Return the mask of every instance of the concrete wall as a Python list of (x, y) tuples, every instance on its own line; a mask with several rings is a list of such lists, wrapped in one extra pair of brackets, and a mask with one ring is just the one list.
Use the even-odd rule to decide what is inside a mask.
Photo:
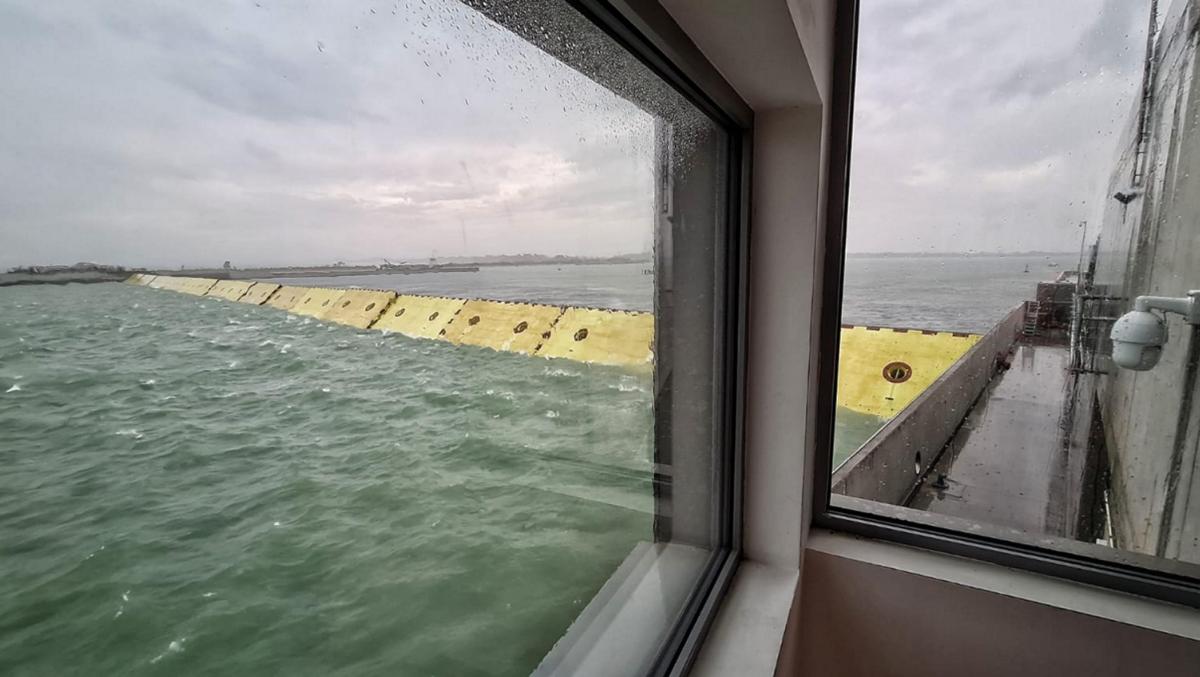
[(935, 381), (904, 410), (876, 433), (834, 473), (832, 492), (898, 505), (905, 501), (922, 475), (934, 462), (956, 430), (969, 408), (994, 375), (997, 355), (1008, 353), (1022, 326), (1025, 310), (1023, 303), (1014, 309)]
[[(1103, 309), (1102, 314), (1113, 316), (1130, 310), (1133, 297), (1146, 294), (1176, 296), (1200, 287), (1200, 136), (1195, 132), (1200, 106), (1195, 83), (1197, 1), (1179, 0), (1174, 2), (1154, 50), (1155, 69), (1150, 104), (1147, 110), (1144, 153), (1138, 154), (1140, 108), (1132, 110), (1106, 197), (1106, 210), (1099, 240), (1095, 281), (1102, 292), (1126, 298)], [(1156, 369), (1142, 373), (1109, 367), (1110, 375), (1101, 380), (1099, 396), (1111, 471), (1111, 512), (1116, 541), (1122, 548), (1200, 563), (1200, 473), (1195, 472), (1200, 411), (1197, 407), (1196, 355), (1200, 336), (1176, 316), (1169, 319), (1170, 340)], [(1117, 191), (1139, 194), (1127, 206), (1110, 197)], [(1104, 354), (1108, 346), (1103, 342), (1090, 348)]]
[(870, 677), (922, 675), (1022, 676), (1027, 677), (1154, 675), (1158, 677), (1195, 676), (1200, 665), (1200, 642), (1177, 632), (1198, 621), (1195, 610), (1167, 610), (1133, 599), (990, 565), (948, 561), (953, 559), (895, 546), (876, 561), (864, 561), (871, 547), (850, 545), (842, 555), (827, 547), (808, 550), (803, 571), (801, 606), (786, 634), (775, 676)]

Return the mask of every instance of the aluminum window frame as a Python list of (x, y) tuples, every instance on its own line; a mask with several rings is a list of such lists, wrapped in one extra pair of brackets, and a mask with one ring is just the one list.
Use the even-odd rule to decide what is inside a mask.
[(1200, 580), (965, 532), (831, 505), (837, 381), (852, 140), (860, 0), (844, 0), (838, 3), (835, 21), (827, 188), (823, 241), (820, 297), (814, 417), (816, 451), (812, 502), (813, 526), (950, 554), (1196, 608), (1200, 608)]
[(717, 542), (703, 570), (649, 668), (648, 675), (687, 675), (742, 558), (742, 460), (743, 456), (750, 205), (750, 182), (753, 112), (656, 0), (565, 0), (572, 7), (681, 94), (725, 132), (727, 138), (724, 196), (725, 212), (718, 238), (724, 244), (724, 259), (714, 272), (714, 278), (722, 290), (723, 308), (718, 308), (713, 333), (720, 347), (716, 375), (718, 386), (714, 406), (714, 421), (720, 441), (714, 455), (713, 479)]

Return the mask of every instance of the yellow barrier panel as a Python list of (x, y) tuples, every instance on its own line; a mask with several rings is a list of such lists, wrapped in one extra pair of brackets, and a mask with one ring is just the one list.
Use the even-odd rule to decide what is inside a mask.
[(203, 295), (218, 281), (214, 279), (177, 276), (157, 276), (149, 285), (154, 288), (164, 289), (199, 296)]
[(204, 296), (212, 286), (216, 284), (218, 280), (205, 278), (186, 278), (182, 292), (197, 296)]
[(468, 300), (446, 330), (444, 339), (456, 344), (465, 344), (491, 348), (495, 350), (532, 354), (547, 340), (556, 321), (563, 311), (561, 307), (531, 304), (478, 300)]
[(135, 273), (125, 280), (126, 283), (139, 286), (149, 286), (150, 283), (156, 276), (149, 274)]
[(466, 302), (464, 299), (408, 295), (399, 295), (371, 328), (380, 330), (401, 333), (414, 338), (438, 338), (449, 323)]
[(909, 329), (875, 328), (860, 326), (845, 326), (841, 328), (838, 377), (837, 406), (889, 419), (902, 410), (980, 339), (979, 335)]
[(293, 313), (300, 315), (317, 318), (321, 318), (325, 313), (330, 311), (335, 303), (345, 294), (346, 290), (342, 289), (314, 287), (305, 289), (305, 293), (299, 301), (288, 310)]
[(551, 336), (536, 353), (541, 356), (572, 359), (579, 361), (622, 366), (651, 367), (653, 362), (654, 319), (652, 314), (585, 308), (567, 308), (559, 318)]
[(252, 282), (246, 281), (222, 280), (216, 283), (207, 291), (206, 296), (222, 298), (231, 301), (237, 301), (252, 287)]
[(321, 319), (362, 329), (369, 328), (398, 295), (394, 292), (390, 291), (350, 289), (346, 291), (333, 305), (331, 309), (321, 315)]
[(282, 310), (289, 310), (301, 300), (307, 292), (309, 288), (294, 286), (280, 286), (269, 298), (264, 305), (276, 308)]
[(258, 305), (262, 305), (281, 287), (278, 283), (254, 282), (243, 296), (238, 300), (243, 303)]

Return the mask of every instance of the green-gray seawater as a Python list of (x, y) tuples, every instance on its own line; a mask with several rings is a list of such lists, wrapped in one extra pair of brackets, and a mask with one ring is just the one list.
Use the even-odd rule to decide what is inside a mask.
[(0, 675), (304, 674), (527, 675), (636, 543), (651, 538), (650, 448), (652, 433), (650, 378), (617, 369), (510, 354), (329, 325), (265, 308), (117, 284), (0, 288)]
[[(117, 284), (0, 288), (0, 675), (371, 675), (524, 675), (532, 669), (637, 542), (651, 539), (651, 378), (624, 371), (363, 331), (297, 318), (276, 310)], [(983, 331), (1029, 292), (1044, 257), (861, 257), (849, 259), (844, 322)], [(648, 309), (654, 287), (638, 266), (483, 267), (475, 274), (376, 276), (359, 283), (411, 291)], [(882, 424), (875, 418), (839, 409), (834, 463), (848, 456)]]

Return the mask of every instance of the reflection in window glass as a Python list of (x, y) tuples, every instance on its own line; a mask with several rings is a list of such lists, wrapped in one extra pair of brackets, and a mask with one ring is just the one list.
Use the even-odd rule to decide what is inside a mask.
[(1190, 32), (1200, 8), (1193, 0), (1166, 3), (1020, 2), (1001, 8), (970, 3), (865, 2), (860, 24), (840, 356), (833, 505), (1184, 573), (1200, 573), (1200, 307), (1195, 299), (1200, 280), (1196, 155), (1195, 43)]
[(630, 674), (652, 659), (713, 551), (725, 545), (715, 526), (712, 449), (715, 383), (712, 369), (672, 370), (675, 360), (714, 364), (713, 324), (723, 311), (716, 294), (727, 136), (716, 125), (566, 3), (387, 2), (383, 3), (50, 3), (15, 1), (0, 7), (6, 109), (0, 135), (0, 290), (0, 542), (1, 673), (211, 673), (524, 675), (573, 646), (634, 577), (658, 566), (658, 626), (637, 629), (645, 646), (627, 648)]

